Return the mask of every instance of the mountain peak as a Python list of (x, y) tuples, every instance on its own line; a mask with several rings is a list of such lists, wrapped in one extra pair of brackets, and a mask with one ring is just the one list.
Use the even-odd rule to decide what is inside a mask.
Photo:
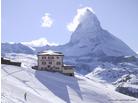
[(95, 14), (90, 8), (85, 8), (83, 12), (83, 15), (80, 16), (80, 21), (79, 19), (80, 22), (76, 30), (76, 32), (78, 28), (80, 30), (81, 28), (82, 31), (87, 30), (85, 31), (89, 30), (89, 32), (97, 31), (97, 30), (101, 29), (100, 23)]
[[(72, 43), (78, 41), (82, 40), (82, 39), (86, 38), (90, 37), (89, 38), (95, 37), (95, 36), (99, 34), (97, 33), (95, 33), (93, 32), (97, 32), (101, 30), (102, 28), (101, 29), (100, 23), (98, 19), (95, 14), (91, 8), (86, 7), (86, 8), (81, 9), (81, 14), (79, 19), (79, 23), (76, 29), (73, 33), (71, 37), (71, 41)], [(79, 10), (78, 12), (80, 12)]]
[(92, 30), (95, 30), (94, 26), (95, 28), (96, 26), (100, 28), (100, 24), (96, 16), (94, 10), (93, 12), (92, 8), (88, 7), (85, 7), (77, 9), (77, 13), (74, 17), (72, 21), (73, 22), (70, 22), (67, 26), (68, 30), (72, 32), (76, 31), (76, 30), (79, 26), (79, 29), (81, 25), (83, 29), (87, 29), (87, 27), (90, 28), (92, 28)]

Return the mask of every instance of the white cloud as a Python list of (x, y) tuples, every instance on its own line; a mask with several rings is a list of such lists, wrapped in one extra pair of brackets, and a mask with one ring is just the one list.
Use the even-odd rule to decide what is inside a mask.
[(50, 28), (52, 26), (53, 22), (52, 18), (51, 18), (49, 13), (45, 13), (45, 14), (42, 18), (41, 26), (44, 27)]
[(94, 13), (95, 12), (91, 9), (93, 8), (88, 7), (85, 7), (77, 9), (77, 14), (74, 16), (73, 21), (68, 24), (67, 25), (67, 29), (72, 32), (75, 31), (75, 30), (80, 22), (81, 17), (85, 14), (86, 10), (88, 9)]
[(51, 43), (46, 40), (48, 39), (42, 38), (28, 42), (23, 42), (21, 43), (30, 47), (40, 47), (48, 45), (51, 46), (57, 46), (59, 44), (55, 43)]

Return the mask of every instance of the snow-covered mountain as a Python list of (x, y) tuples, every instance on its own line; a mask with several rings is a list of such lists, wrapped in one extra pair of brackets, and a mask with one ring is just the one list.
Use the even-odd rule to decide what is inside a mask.
[[(66, 63), (75, 65), (77, 70), (84, 72), (82, 73), (87, 73), (92, 71), (93, 69), (94, 68), (100, 65), (105, 62), (109, 62), (114, 64), (124, 61), (135, 62), (138, 60), (132, 59), (126, 59), (125, 56), (132, 56), (137, 54), (122, 41), (107, 31), (102, 28), (98, 19), (91, 9), (87, 8), (82, 8), (83, 10), (83, 15), (80, 15), (79, 22), (79, 23), (75, 31), (73, 32), (69, 42), (63, 45), (55, 46), (50, 46), (48, 45), (44, 46), (47, 41), (43, 39), (30, 42), (28, 42), (25, 45), (33, 46), (34, 50), (34, 51), (30, 53), (35, 53), (35, 54), (40, 51), (51, 49), (51, 50), (55, 50), (63, 52), (65, 56), (65, 60), (64, 60)], [(24, 50), (27, 48), (23, 48), (19, 46), (17, 47), (19, 48), (15, 48), (14, 45), (9, 47), (6, 46), (10, 44), (6, 44), (2, 46), (2, 53), (7, 52), (13, 52), (20, 53), (18, 52), (25, 53), (29, 51)], [(34, 47), (34, 45), (39, 44), (37, 45), (42, 44), (40, 43), (45, 44), (41, 47)], [(29, 46), (27, 49), (30, 48)]]
[[(51, 49), (60, 51), (64, 53), (65, 57), (67, 62), (71, 62), (69, 60), (78, 64), (79, 62), (83, 62), (83, 64), (87, 64), (89, 61), (91, 64), (95, 61), (99, 61), (106, 62), (111, 61), (115, 62), (119, 60), (117, 59), (123, 59), (120, 57), (127, 56), (132, 56), (137, 54), (122, 41), (107, 31), (103, 29), (100, 25), (100, 23), (95, 14), (88, 8), (83, 8), (85, 9), (84, 14), (79, 18), (80, 20), (80, 24), (79, 22), (78, 26), (74, 32), (73, 32), (69, 42), (64, 45), (54, 46), (47, 46), (41, 47), (36, 49), (36, 51), (41, 51), (47, 49)], [(74, 60), (71, 60), (72, 58)]]
[(53, 43), (48, 42), (46, 38), (40, 38), (40, 39), (29, 41), (31, 42), (24, 42), (18, 43), (10, 42), (8, 43), (9, 42), (5, 43), (0, 44), (2, 45), (2, 54), (9, 53), (18, 53), (33, 54), (37, 52), (37, 50), (35, 49), (47, 46), (56, 46), (59, 44)]
[(19, 53), (32, 54), (34, 53), (34, 49), (30, 47), (24, 45), (20, 43), (2, 43), (1, 46), (1, 51), (3, 56), (5, 53)]
[(52, 46), (57, 46), (59, 44), (53, 43), (47, 42), (49, 41), (45, 38), (40, 38), (36, 40), (32, 40), (31, 42), (22, 42), (22, 44), (23, 44), (30, 47), (42, 47), (47, 45)]
[[(64, 52), (65, 56), (78, 56), (76, 57), (91, 55), (92, 57), (97, 56), (95, 57), (108, 56), (116, 56), (114, 57), (123, 56), (133, 55), (137, 54), (122, 41), (107, 31), (103, 29), (100, 25), (100, 23), (95, 14), (88, 8), (84, 8), (85, 10), (83, 15), (79, 18), (80, 23), (78, 25), (76, 29), (72, 34), (70, 41), (64, 45), (63, 45), (56, 47), (46, 48), (49, 49), (55, 49)], [(45, 46), (44, 49), (46, 49)], [(37, 50), (39, 50), (38, 48)]]
[[(105, 56), (116, 56), (114, 57), (122, 56), (135, 55), (136, 53), (131, 49), (123, 42), (119, 39), (117, 38), (107, 31), (101, 28), (100, 23), (96, 16), (92, 11), (87, 8), (85, 8), (84, 16), (83, 14), (80, 18), (80, 22), (78, 26), (74, 32), (72, 34), (70, 41), (64, 45), (51, 47), (49, 43), (48, 42), (48, 41), (42, 38), (40, 40), (36, 40), (29, 42), (22, 42), (22, 44), (33, 47), (37, 47), (37, 50), (35, 51), (39, 51), (47, 49), (56, 49), (63, 52), (65, 55), (66, 56), (85, 56), (89, 55), (98, 57)], [(2, 51), (7, 47), (2, 46)], [(17, 52), (15, 51), (13, 51), (13, 52)], [(50, 46), (50, 47), (46, 47), (49, 46)], [(15, 50), (14, 47), (13, 49)], [(18, 52), (18, 49), (17, 51)]]
[(123, 42), (119, 39), (117, 38), (107, 31), (101, 28), (100, 23), (96, 16), (92, 11), (87, 8), (85, 8), (85, 14), (80, 17), (80, 22), (78, 26), (74, 32), (73, 33), (71, 37), (70, 42), (65, 45), (64, 52), (67, 56), (82, 56), (86, 55), (101, 56), (122, 56), (131, 55), (135, 55), (135, 52), (131, 49)]
[[(120, 62), (135, 62), (138, 60), (131, 59), (131, 55), (132, 57), (137, 54), (122, 41), (107, 31), (103, 29), (100, 25), (100, 23), (95, 14), (88, 8), (84, 8), (85, 10), (84, 14), (80, 16), (80, 22), (78, 25), (78, 26), (74, 32), (73, 32), (69, 42), (64, 45), (62, 45), (55, 47), (45, 47), (41, 48), (41, 50), (50, 49), (57, 50), (63, 52), (65, 56), (65, 62), (76, 66), (77, 70), (82, 71), (82, 73), (86, 73), (90, 72), (96, 67), (106, 62), (109, 62), (113, 64), (116, 64)], [(130, 58), (125, 58), (125, 56), (130, 56)], [(40, 49), (38, 48), (37, 50), (39, 51)]]
[[(65, 55), (66, 56), (84, 56), (89, 55), (102, 57), (100, 56), (116, 56), (114, 57), (123, 56), (133, 55), (137, 54), (122, 41), (107, 31), (102, 28), (98, 19), (91, 9), (87, 8), (83, 8), (84, 14), (80, 16), (79, 21), (79, 23), (76, 29), (72, 34), (70, 41), (64, 45), (55, 46), (57, 44), (51, 43), (49, 43), (46, 39), (42, 38), (37, 40), (34, 40), (30, 42), (22, 42), (22, 44), (33, 47), (35, 47), (38, 49), (35, 51), (41, 51), (39, 50), (41, 47), (41, 50), (50, 49), (56, 49), (63, 52)], [(47, 48), (46, 48), (47, 46), (51, 46)], [(2, 50), (2, 52), (4, 48), (3, 46)], [(53, 46), (54, 45), (54, 48)]]

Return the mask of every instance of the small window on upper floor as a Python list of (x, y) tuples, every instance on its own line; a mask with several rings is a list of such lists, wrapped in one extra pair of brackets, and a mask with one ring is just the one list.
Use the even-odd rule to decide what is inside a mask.
[(42, 56), (42, 59), (46, 59), (47, 58)]
[(57, 59), (59, 59), (59, 56), (57, 56)]

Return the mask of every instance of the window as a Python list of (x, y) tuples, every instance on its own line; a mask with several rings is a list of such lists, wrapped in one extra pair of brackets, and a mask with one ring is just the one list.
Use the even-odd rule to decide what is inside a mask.
[(46, 63), (47, 62), (42, 62), (42, 65), (45, 65)]
[(53, 59), (54, 59), (53, 55), (52, 58)]
[(57, 56), (57, 59), (59, 59), (59, 56)]
[(42, 57), (42, 59), (46, 59), (46, 57)]
[(58, 62), (55, 64), (60, 65), (61, 65), (61, 62)]
[(47, 58), (50, 59), (50, 57)]
[(52, 64), (52, 62), (49, 62), (49, 64)]

